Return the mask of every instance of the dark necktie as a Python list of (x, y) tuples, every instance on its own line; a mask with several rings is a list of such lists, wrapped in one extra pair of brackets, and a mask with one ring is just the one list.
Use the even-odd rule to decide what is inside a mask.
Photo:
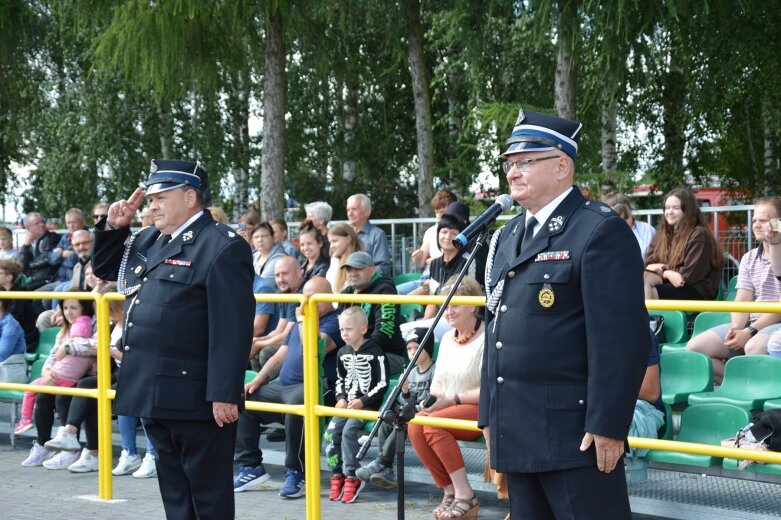
[(160, 247), (162, 248), (166, 246), (171, 240), (172, 239), (171, 235), (166, 234), (162, 234), (160, 240)]
[(525, 231), (522, 240), (519, 253), (523, 253), (526, 248), (533, 238), (533, 232), (534, 228), (537, 223), (537, 219), (533, 216), (527, 220)]

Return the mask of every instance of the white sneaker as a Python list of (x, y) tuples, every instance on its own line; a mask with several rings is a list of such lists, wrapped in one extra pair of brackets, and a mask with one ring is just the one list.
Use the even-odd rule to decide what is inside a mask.
[(80, 457), (79, 452), (65, 451), (61, 451), (47, 461), (43, 462), (43, 466), (47, 469), (54, 470), (64, 470), (77, 461)]
[(132, 476), (139, 479), (144, 478), (149, 478), (156, 477), (157, 475), (155, 458), (154, 454), (147, 452), (138, 470), (133, 473)]
[(116, 476), (126, 475), (134, 473), (142, 464), (142, 458), (137, 454), (132, 455), (123, 449), (116, 467), (112, 470), (112, 474)]
[(56, 436), (44, 444), (47, 449), (52, 450), (80, 451), (82, 447), (78, 440), (76, 434), (65, 431), (64, 427), (60, 427)]
[(36, 442), (38, 441), (33, 441), (33, 445), (28, 456), (20, 465), (24, 467), (30, 467), (41, 466), (46, 461), (50, 459), (56, 455), (56, 452), (47, 449)]
[(68, 471), (75, 473), (85, 473), (98, 471), (98, 458), (91, 454), (90, 450), (85, 447), (82, 451), (80, 456), (77, 461), (68, 466)]

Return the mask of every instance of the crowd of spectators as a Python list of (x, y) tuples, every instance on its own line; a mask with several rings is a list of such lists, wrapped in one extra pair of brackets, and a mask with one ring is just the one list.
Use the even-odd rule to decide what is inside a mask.
[[(369, 294), (445, 294), (469, 258), (467, 249), (456, 249), (451, 240), (469, 224), (469, 207), (445, 189), (430, 200), (438, 222), (426, 230), (420, 247), (410, 251), (412, 263), (423, 279), (396, 286), (390, 276), (392, 264), (387, 234), (370, 222), (372, 202), (364, 193), (348, 197), (345, 206), (348, 222), (331, 224), (333, 209), (322, 200), (305, 205), (306, 217), (293, 241), (283, 218), (263, 222), (253, 210), (243, 214), (234, 228), (253, 248), (254, 294), (301, 294), (306, 297), (316, 293)], [(399, 305), (388, 303), (361, 304), (318, 304), (323, 355), (323, 402), (340, 407), (378, 409), (391, 376), (397, 375), (420, 344), (437, 309), (428, 305), (420, 322), (403, 329)], [(665, 195), (663, 220), (657, 229), (633, 218), (630, 198), (618, 193), (605, 199), (633, 230), (644, 262), (647, 299), (715, 299), (725, 257), (689, 189), (679, 188)], [(62, 236), (48, 228), (45, 217), (35, 212), (26, 215), (22, 243), (15, 248), (11, 229), (0, 227), (0, 291), (113, 291), (116, 287), (94, 277), (89, 263), (92, 237), (84, 212), (72, 207), (64, 216), (66, 231)], [(419, 414), (476, 419), (484, 325), (478, 308), (451, 305), (445, 312), (438, 358), (432, 336), (426, 343), (402, 395), (418, 404)], [(0, 364), (35, 349), (42, 328), (62, 327), (49, 363), (36, 383), (94, 388), (94, 365), (77, 358), (94, 359), (94, 332), (85, 335), (77, 316), (92, 316), (89, 302), (66, 299), (0, 300)], [(257, 303), (249, 368), (258, 374), (246, 385), (247, 399), (292, 404), (303, 403), (303, 346), (299, 303)], [(17, 432), (38, 426), (37, 440), (23, 465), (82, 471), (97, 471), (95, 412), (88, 399), (30, 393)], [(290, 499), (303, 495), (303, 422), (300, 416), (244, 411), (240, 417), (236, 459), (240, 467), (234, 486), (236, 492), (257, 489), (268, 479), (258, 441), (269, 424), (284, 424), (287, 476), (279, 494)], [(412, 444), (444, 496), (434, 515), (454, 519), (476, 505), (456, 440), (477, 438), (473, 432), (410, 425), (409, 434)], [(375, 459), (360, 467), (354, 456), (362, 421), (334, 420), (324, 443), (334, 462), (331, 499), (353, 502), (366, 482), (394, 488), (393, 458), (394, 430), (385, 424), (380, 431), (381, 450)], [(760, 245), (741, 258), (736, 301), (778, 301), (781, 294), (781, 237), (770, 229), (770, 220), (781, 216), (780, 199), (757, 199), (751, 228)], [(693, 337), (687, 348), (710, 355), (718, 383), (726, 360), (741, 354), (767, 354), (767, 345), (776, 332), (781, 343), (781, 317), (771, 313), (733, 313), (731, 322)], [(123, 448), (114, 475), (154, 476), (154, 451), (150, 443), (143, 458), (134, 443), (139, 418), (119, 417)], [(659, 350), (649, 358), (649, 368), (638, 400), (659, 408)], [(457, 294), (483, 295), (485, 251), (473, 263)], [(113, 366), (121, 366), (121, 305), (111, 308)], [(108, 205), (100, 202), (92, 208), (93, 223), (107, 215)], [(142, 227), (155, 224), (152, 213), (145, 207), (138, 216)], [(225, 213), (218, 207), (210, 207), (214, 219), (228, 223)], [(55, 409), (64, 423), (52, 439)], [(79, 430), (85, 430), (86, 448), (79, 441)]]

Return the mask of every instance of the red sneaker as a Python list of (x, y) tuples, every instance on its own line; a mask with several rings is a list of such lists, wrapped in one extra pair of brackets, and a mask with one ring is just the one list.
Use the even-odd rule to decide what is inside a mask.
[(338, 501), (342, 498), (344, 489), (345, 481), (344, 475), (340, 474), (335, 474), (331, 476), (330, 484), (330, 488), (329, 501)]
[(355, 501), (366, 484), (367, 483), (355, 477), (348, 477), (345, 479), (341, 502), (344, 503), (351, 503)]

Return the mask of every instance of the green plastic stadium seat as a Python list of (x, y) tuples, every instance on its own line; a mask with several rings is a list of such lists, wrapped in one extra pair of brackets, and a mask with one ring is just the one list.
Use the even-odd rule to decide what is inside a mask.
[(736, 297), (737, 293), (737, 289), (736, 287), (738, 278), (737, 274), (729, 280), (727, 293), (725, 296), (725, 301), (734, 301)]
[(711, 359), (702, 353), (683, 350), (672, 352), (662, 352), (660, 361), (661, 369), (660, 375), (663, 402), (670, 405), (681, 403), (686, 403), (690, 394), (709, 391), (713, 391), (713, 371)]
[(401, 321), (404, 323), (409, 322), (413, 311), (419, 311), (420, 316), (422, 317), (425, 309), (423, 305), (417, 304), (412, 304), (409, 303), (405, 304), (401, 304), (400, 307)]
[[(4, 390), (0, 390), (0, 401), (11, 403), (10, 426), (9, 430), (10, 434), (10, 442), (12, 447), (15, 447), (16, 437), (13, 430), (18, 418), (18, 407), (22, 400), (24, 393), (20, 391)], [(44, 363), (47, 361), (45, 356), (34, 361), (30, 369), (28, 380), (29, 383), (40, 377)]]
[(721, 386), (714, 391), (691, 394), (688, 400), (689, 404), (718, 403), (729, 404), (740, 407), (746, 410), (761, 409), (765, 401), (772, 399), (781, 398), (781, 358), (777, 358), (766, 355), (753, 355), (751, 356), (741, 356), (730, 359), (725, 366), (724, 378)]
[(405, 273), (394, 276), (394, 284), (397, 285), (411, 281), (419, 280), (422, 274), (418, 272), (413, 272), (411, 273)]
[[(389, 398), (394, 387), (395, 388), (399, 381), (399, 377), (394, 377), (388, 379), (388, 387), (383, 398), (383, 406)], [(363, 430), (367, 432), (371, 432), (374, 426), (377, 421), (368, 421), (363, 425)]]
[[(690, 406), (683, 413), (681, 420), (681, 429), (677, 441), (716, 445), (720, 445), (721, 440), (735, 435), (738, 430), (750, 422), (751, 414), (747, 411), (738, 407), (726, 404), (713, 403)], [(705, 455), (652, 450), (645, 456), (648, 461), (706, 467), (721, 464), (722, 458)]]
[(38, 344), (34, 351), (25, 354), (25, 358), (28, 363), (32, 363), (39, 358), (42, 357), (48, 356), (55, 344), (57, 335), (62, 327), (51, 327), (41, 331)]
[[(695, 318), (692, 337), (718, 325), (730, 322), (730, 313), (726, 312), (702, 312)], [(668, 352), (685, 350), (686, 342), (674, 344), (672, 343), (666, 343), (662, 348), (662, 352)]]
[(765, 411), (779, 409), (781, 409), (781, 399), (775, 399), (766, 401), (765, 402), (763, 407)]
[(665, 343), (662, 343), (662, 347), (667, 344), (674, 344), (685, 343), (687, 340), (687, 318), (685, 312), (674, 310), (662, 310), (658, 311), (651, 311), (651, 314), (655, 314), (663, 316), (664, 320), (663, 325)]
[[(781, 464), (768, 464), (752, 462), (741, 472), (748, 472), (775, 475), (781, 476)], [(738, 471), (739, 460), (735, 459), (725, 458), (723, 461), (723, 469), (734, 470)]]

